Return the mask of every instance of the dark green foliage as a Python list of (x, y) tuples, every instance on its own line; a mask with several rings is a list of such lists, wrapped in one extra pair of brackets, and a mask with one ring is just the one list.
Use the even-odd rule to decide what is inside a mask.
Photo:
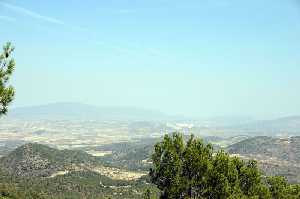
[(143, 195), (143, 199), (151, 199), (151, 192), (148, 188)]
[(9, 184), (5, 183), (7, 184), (0, 184), (0, 199), (46, 199), (44, 194), (33, 190), (32, 189), (28, 189), (21, 192), (22, 191), (17, 190), (17, 189), (13, 184)]
[(12, 101), (14, 97), (15, 92), (13, 87), (7, 84), (15, 68), (15, 62), (13, 58), (11, 58), (11, 55), (14, 50), (14, 47), (10, 44), (12, 43), (8, 43), (4, 45), (2, 54), (1, 52), (0, 55), (0, 116), (7, 113), (8, 107), (8, 106)]
[(196, 139), (192, 136), (186, 143), (181, 134), (176, 133), (170, 136), (166, 135), (163, 140), (155, 145), (155, 151), (152, 157), (153, 163), (153, 167), (150, 171), (151, 181), (161, 190), (161, 194), (160, 198), (172, 198), (176, 199), (195, 198), (209, 198), (213, 199), (240, 198), (255, 198), (260, 199), (283, 198), (287, 198), (291, 199), (299, 197), (300, 192), (298, 185), (289, 185), (285, 179), (277, 177), (266, 179), (259, 170), (256, 161), (244, 161), (236, 157), (231, 157), (223, 151), (213, 152), (212, 145), (206, 144), (200, 139)]
[(277, 176), (273, 177), (268, 177), (267, 181), (270, 188), (270, 190), (272, 194), (272, 198), (277, 199), (299, 199), (300, 197), (300, 185), (294, 184), (296, 185), (289, 185), (284, 177), (280, 177)]
[[(89, 199), (102, 199), (106, 198), (121, 199), (140, 199), (145, 191), (145, 190), (149, 189), (152, 199), (154, 199), (157, 194), (157, 190), (152, 184), (147, 184), (141, 180), (133, 181), (115, 180), (91, 171), (74, 171), (64, 175), (51, 178), (29, 177), (24, 177), (12, 176), (0, 171), (0, 182), (6, 182), (8, 188), (2, 189), (0, 188), (0, 193), (3, 193), (11, 199), (15, 199), (14, 196), (18, 199), (44, 199), (80, 199), (84, 198)], [(0, 198), (4, 195), (0, 195)]]

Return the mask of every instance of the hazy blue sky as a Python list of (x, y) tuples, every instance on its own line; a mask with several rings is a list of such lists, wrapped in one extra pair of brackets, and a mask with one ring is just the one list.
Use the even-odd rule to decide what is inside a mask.
[(156, 109), (164, 112), (198, 117), (228, 115), (249, 115), (257, 117), (273, 117), (300, 114), (300, 0), (294, 0), (161, 0), (78, 0), (66, 1), (0, 0), (0, 42), (12, 41), (16, 47), (15, 57), (17, 62), (13, 83), (17, 91), (14, 107), (64, 101), (81, 102), (103, 106), (130, 106)]

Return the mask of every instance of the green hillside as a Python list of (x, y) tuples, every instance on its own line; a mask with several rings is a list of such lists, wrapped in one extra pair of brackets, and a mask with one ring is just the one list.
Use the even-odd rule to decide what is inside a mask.
[(229, 153), (241, 154), (246, 155), (246, 154), (259, 155), (263, 155), (275, 158), (278, 158), (279, 160), (283, 160), (296, 163), (300, 163), (300, 138), (299, 136), (295, 137), (283, 138), (272, 137), (262, 136), (257, 136), (259, 137), (250, 138), (234, 144), (228, 147), (227, 149)]
[(259, 163), (261, 169), (268, 175), (278, 175), (287, 177), (288, 180), (293, 183), (300, 183), (300, 136), (295, 137), (281, 138), (275, 137), (260, 136), (247, 139), (229, 146), (226, 150), (232, 154), (236, 154), (245, 159), (256, 159)]
[[(154, 139), (142, 140), (138, 142), (119, 143), (92, 148), (98, 150), (110, 150), (114, 152), (103, 157), (94, 157), (82, 151), (68, 150), (60, 150), (36, 143), (27, 144), (19, 147), (6, 156), (0, 159), (0, 197), (9, 199), (18, 198), (25, 198), (64, 199), (68, 198), (77, 199), (85, 198), (90, 199), (109, 198), (120, 199), (130, 198), (134, 199), (143, 198), (145, 192), (149, 193), (153, 199), (161, 197), (169, 186), (171, 192), (174, 187), (166, 182), (177, 183), (175, 187), (184, 194), (188, 194), (186, 184), (193, 183), (195, 195), (201, 187), (201, 194), (207, 197), (207, 189), (214, 195), (222, 193), (238, 197), (252, 198), (251, 194), (258, 194), (262, 187), (267, 197), (276, 193), (270, 188), (278, 186), (285, 189), (289, 199), (298, 199), (300, 189), (299, 185), (289, 185), (284, 178), (276, 177), (266, 177), (266, 175), (279, 175), (285, 177), (296, 184), (298, 169), (290, 165), (285, 165), (280, 162), (276, 165), (273, 161), (268, 162), (258, 159), (258, 165), (250, 159), (257, 157), (277, 157), (281, 161), (292, 160), (293, 156), (285, 156), (284, 153), (287, 141), (294, 146), (298, 142), (298, 137), (285, 139), (266, 137), (254, 137), (234, 144), (228, 147), (228, 152), (239, 154), (242, 159), (232, 158), (226, 153), (214, 149), (204, 141), (197, 138), (191, 140), (184, 136), (180, 137), (181, 141), (176, 144), (174, 135), (171, 134), (159, 140)], [(145, 176), (135, 180), (122, 180), (113, 178), (104, 173), (94, 171), (90, 168), (98, 165), (104, 165), (108, 168), (125, 168), (133, 171), (153, 169), (149, 176)], [(251, 174), (255, 175), (255, 180), (260, 183), (258, 187), (249, 188), (249, 194), (242, 185), (244, 181), (252, 180)], [(51, 175), (57, 172), (65, 170), (69, 171), (58, 175)], [(228, 187), (217, 192), (219, 186)], [(265, 150), (265, 146), (272, 150), (278, 150), (275, 152)], [(271, 197), (277, 199), (281, 199), (283, 197)], [(188, 146), (194, 146), (190, 150)], [(285, 193), (281, 189), (280, 194)], [(112, 169), (111, 172), (117, 172)], [(297, 157), (293, 161), (297, 161)], [(264, 197), (257, 197), (263, 199)]]
[(82, 165), (87, 165), (85, 166), (96, 164), (96, 158), (82, 151), (66, 150), (60, 150), (56, 149), (43, 145), (35, 143), (31, 143), (19, 147), (13, 151), (8, 155), (0, 159), (0, 165), (11, 173), (15, 175), (24, 176), (49, 176), (56, 172), (60, 170), (71, 169), (74, 167)]
[[(136, 180), (119, 180), (108, 177), (100, 173), (89, 170), (89, 166), (94, 166), (102, 164), (96, 158), (82, 151), (62, 150), (55, 149), (44, 145), (33, 143), (35, 144), (27, 144), (17, 148), (8, 155), (0, 159), (1, 163), (0, 174), (0, 197), (12, 199), (25, 199), (30, 198), (35, 199), (39, 198), (62, 199), (68, 198), (77, 199), (86, 198), (90, 199), (109, 198), (114, 198), (118, 199), (125, 198), (131, 198), (136, 199), (140, 198), (143, 193), (146, 189), (150, 189), (154, 193), (158, 192), (154, 185), (147, 183), (147, 178), (143, 178)], [(54, 172), (68, 169), (68, 172), (63, 175), (51, 176)]]

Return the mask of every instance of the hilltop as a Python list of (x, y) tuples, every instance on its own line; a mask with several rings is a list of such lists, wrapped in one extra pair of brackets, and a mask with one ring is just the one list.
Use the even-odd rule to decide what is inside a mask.
[(68, 150), (60, 150), (43, 145), (35, 143), (30, 143), (19, 147), (6, 156), (5, 156), (0, 159), (0, 163), (2, 167), (7, 169), (11, 173), (18, 176), (38, 176), (43, 177), (50, 176), (58, 171), (62, 171), (76, 167), (84, 165), (89, 166), (97, 163), (96, 158), (82, 151)]

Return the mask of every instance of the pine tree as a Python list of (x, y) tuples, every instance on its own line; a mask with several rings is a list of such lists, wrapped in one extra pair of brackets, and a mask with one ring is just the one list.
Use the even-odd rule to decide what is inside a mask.
[(148, 188), (143, 195), (143, 199), (151, 199), (151, 192)]
[(0, 116), (7, 113), (8, 107), (8, 106), (12, 101), (14, 97), (15, 93), (14, 88), (10, 85), (8, 85), (11, 76), (15, 68), (15, 62), (13, 58), (11, 58), (11, 55), (14, 50), (14, 48), (9, 42), (4, 45), (3, 50), (3, 51), (0, 55)]
[(205, 144), (202, 140), (191, 137), (186, 143), (181, 134), (176, 133), (170, 136), (166, 135), (163, 140), (155, 145), (154, 155), (152, 155), (153, 167), (150, 171), (150, 176), (151, 180), (161, 191), (160, 199), (179, 199), (196, 198), (201, 199), (205, 198), (214, 199), (236, 199), (240, 198), (244, 199), (255, 198), (260, 199), (283, 198), (293, 199), (299, 197), (300, 191), (300, 186), (294, 185), (288, 185), (284, 179), (276, 177), (267, 179), (261, 173), (257, 165), (257, 162), (252, 160), (248, 161), (244, 161), (236, 157), (230, 157), (228, 153), (221, 151), (214, 153), (211, 145)]

